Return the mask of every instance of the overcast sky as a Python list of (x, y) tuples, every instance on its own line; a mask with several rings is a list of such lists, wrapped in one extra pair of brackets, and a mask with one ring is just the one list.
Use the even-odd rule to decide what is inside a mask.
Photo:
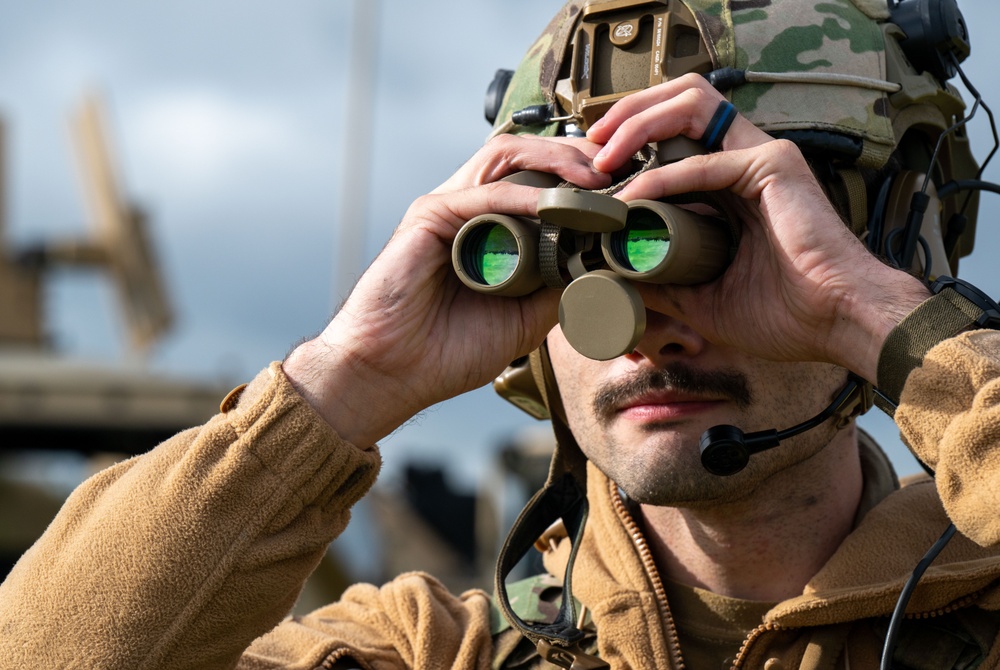
[[(333, 287), (342, 176), (365, 161), (345, 154), (347, 108), (363, 104), (347, 87), (353, 3), (346, 0), (296, 0), (282, 3), (253, 0), (178, 0), (152, 3), (121, 0), (0, 0), (0, 109), (8, 128), (7, 236), (15, 245), (58, 235), (82, 235), (86, 229), (85, 212), (70, 147), (66, 117), (85, 91), (95, 87), (104, 93), (127, 192), (151, 214), (152, 230), (178, 317), (177, 328), (156, 348), (149, 365), (176, 375), (243, 381), (323, 325), (340, 297)], [(562, 0), (466, 0), (462, 2), (383, 0), (378, 30), (372, 158), (373, 181), (365, 220), (350, 223), (365, 228), (364, 263), (375, 255), (414, 198), (432, 189), (474, 152), (489, 131), (482, 112), (484, 92), (498, 66), (513, 68)], [(476, 476), (494, 445), (511, 430), (534, 423), (484, 389), (431, 410), (388, 440), (386, 451), (449, 459), (461, 475)], [(104, 277), (64, 272), (49, 285), (50, 328), (59, 349), (67, 355), (119, 363), (124, 357), (124, 338), (112, 288)], [(1000, 24), (1000, 8), (987, 0), (967, 0), (962, 6), (971, 29), (974, 54), (966, 69), (988, 100), (1000, 106), (1000, 86), (994, 70), (1000, 54), (989, 29)], [(963, 263), (963, 275), (996, 295), (1000, 290), (993, 257), (998, 245), (995, 196), (986, 195), (980, 221), (977, 259)], [(895, 434), (888, 421), (874, 421), (882, 441)], [(985, 125), (972, 128), (974, 141), (986, 141)], [(912, 471), (912, 463), (902, 460), (901, 470)]]

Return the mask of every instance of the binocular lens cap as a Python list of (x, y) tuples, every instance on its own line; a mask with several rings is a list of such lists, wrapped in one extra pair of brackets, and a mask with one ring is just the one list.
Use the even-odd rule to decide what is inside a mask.
[(597, 270), (577, 278), (564, 290), (559, 307), (559, 320), (564, 336), (577, 352), (593, 360), (609, 360), (633, 351), (644, 333), (646, 322), (645, 308), (642, 299), (635, 287), (618, 275), (608, 270)]

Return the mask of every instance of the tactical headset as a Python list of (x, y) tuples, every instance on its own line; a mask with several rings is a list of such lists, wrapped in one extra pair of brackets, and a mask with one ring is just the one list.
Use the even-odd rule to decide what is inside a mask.
[[(841, 215), (872, 252), (931, 281), (938, 279), (952, 287), (960, 258), (972, 253), (979, 191), (1000, 189), (980, 181), (981, 170), (971, 153), (965, 124), (981, 105), (989, 113), (959, 65), (971, 53), (967, 28), (955, 0), (860, 0), (840, 3), (852, 29), (876, 30), (884, 55), (884, 71), (872, 73), (807, 72), (777, 68), (762, 71), (741, 61), (731, 43), (739, 29), (718, 18), (719, 3), (708, 0), (593, 0), (565, 5), (516, 71), (499, 70), (487, 93), (486, 116), (497, 132), (580, 135), (618, 100), (628, 94), (691, 72), (702, 74), (750, 120), (773, 136), (795, 141), (813, 167)], [(500, 395), (538, 419), (551, 419), (558, 443), (546, 486), (529, 502), (504, 544), (497, 565), (497, 595), (503, 614), (553, 662), (564, 667), (602, 667), (599, 660), (581, 653), (571, 590), (572, 556), (567, 567), (562, 607), (556, 621), (543, 627), (522, 621), (508, 604), (505, 577), (548, 526), (562, 519), (571, 537), (574, 556), (586, 519), (586, 460), (569, 431), (545, 346), (512, 364), (493, 384)], [(772, 430), (745, 435), (732, 425), (707, 430), (702, 439), (703, 465), (716, 474), (733, 474), (744, 467), (751, 455), (833, 418), (841, 425), (870, 408), (877, 393), (868, 382), (852, 377), (829, 406), (809, 420), (783, 431)], [(835, 87), (865, 101), (868, 119), (848, 128), (822, 118), (819, 105), (813, 118), (785, 120), (754, 106), (761, 97), (784, 88), (826, 95)], [(960, 93), (946, 82), (958, 73), (976, 100), (968, 117)], [(892, 630), (885, 646), (891, 657)]]

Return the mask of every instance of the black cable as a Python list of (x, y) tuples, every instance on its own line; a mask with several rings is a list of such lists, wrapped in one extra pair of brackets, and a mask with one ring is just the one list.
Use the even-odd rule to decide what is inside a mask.
[(935, 476), (935, 472), (921, 459), (913, 455), (918, 464), (923, 469), (926, 474), (932, 478)]
[(873, 388), (875, 394), (881, 398), (883, 402), (892, 408), (893, 412), (897, 409), (898, 403), (887, 395), (882, 391), (876, 387)]
[(895, 267), (900, 269), (904, 269), (901, 262), (894, 249), (894, 244), (899, 235), (903, 233), (904, 229), (902, 228), (895, 228), (888, 233), (885, 240), (884, 251), (885, 258)]
[[(977, 173), (977, 178), (981, 178), (983, 172), (986, 167), (1000, 148), (1000, 135), (998, 132), (995, 117), (991, 109), (983, 99), (981, 95), (968, 78), (961, 67), (954, 53), (949, 56), (951, 56), (952, 62), (963, 83), (966, 88), (975, 99), (977, 104), (982, 107), (988, 117), (994, 144), (990, 152)], [(971, 119), (975, 112), (974, 108), (971, 114), (967, 117), (966, 122)]]
[(925, 571), (953, 537), (956, 531), (954, 524), (949, 524), (948, 528), (928, 551), (917, 565), (902, 590), (890, 620), (882, 655), (880, 666), (880, 670), (892, 670), (892, 658), (895, 648), (900, 627), (905, 616), (905, 609), (917, 584)]
[[(892, 416), (898, 407), (898, 403), (876, 387), (873, 387), (873, 390), (876, 395), (880, 397), (883, 403), (892, 410), (892, 414), (886, 413)], [(935, 472), (921, 459), (914, 454), (914, 458), (923, 470), (932, 478), (935, 476)], [(880, 404), (876, 403), (881, 409), (886, 410)]]
[[(994, 132), (995, 144), (997, 140), (996, 128), (992, 113), (984, 103), (981, 94), (971, 85), (961, 68), (954, 54), (949, 54), (952, 63), (960, 74), (962, 80), (974, 98), (974, 102), (968, 114), (956, 122), (939, 135), (933, 151), (919, 192), (915, 194), (911, 206), (911, 210), (904, 228), (905, 234), (899, 258), (901, 262), (900, 267), (909, 267), (912, 263), (913, 257), (916, 251), (917, 241), (922, 217), (917, 209), (919, 202), (923, 201), (926, 207), (927, 192), (944, 143), (947, 137), (968, 124), (975, 116), (980, 107), (986, 109)], [(992, 157), (996, 150), (996, 143), (994, 148), (980, 169), (979, 176), (981, 176), (982, 168)], [(967, 199), (965, 206), (969, 205)]]
[(869, 220), (868, 231), (867, 246), (870, 252), (877, 255), (881, 253), (880, 249), (884, 226), (886, 205), (893, 180), (893, 176), (887, 176), (883, 181), (875, 201), (872, 214)]
[[(994, 144), (990, 152), (979, 168), (976, 176), (980, 180), (986, 167), (1000, 148), (1000, 134), (998, 134), (996, 121), (993, 113), (990, 107), (986, 104), (978, 90), (975, 88), (962, 69), (955, 54), (951, 53), (950, 55), (952, 63), (966, 88), (978, 103), (982, 106), (988, 117)], [(971, 201), (971, 194), (969, 194), (964, 201), (959, 212), (964, 215)]]
[(950, 181), (943, 185), (938, 191), (938, 197), (943, 200), (958, 194), (963, 191), (985, 191), (1000, 194), (1000, 184), (976, 179), (970, 179), (968, 180), (956, 180)]
[[(985, 104), (980, 93), (972, 85), (965, 75), (953, 54), (950, 54), (954, 65), (959, 73), (962, 80), (974, 98), (974, 102), (968, 114), (957, 121), (943, 132), (938, 138), (928, 166), (921, 189), (921, 193), (926, 193), (946, 137), (952, 134), (969, 123), (975, 116), (980, 107), (986, 109), (994, 131), (995, 144), (997, 140), (996, 129), (992, 113)], [(980, 176), (982, 170), (992, 157), (996, 150), (996, 143), (993, 149), (980, 169)]]
[[(943, 201), (964, 191), (985, 191), (1000, 194), (1000, 184), (974, 179), (966, 180), (953, 180), (942, 185), (938, 190), (938, 198)], [(944, 239), (946, 257), (951, 257), (958, 243), (959, 239), (964, 232), (967, 224), (968, 218), (964, 213), (970, 202), (971, 193), (962, 204), (960, 211), (953, 214), (947, 225), (947, 233)]]
[[(898, 236), (903, 233), (903, 228), (896, 228), (887, 235), (884, 255), (886, 259), (896, 267), (905, 270), (901, 264), (901, 259), (898, 257), (893, 249), (893, 244)], [(923, 236), (919, 235), (916, 239), (924, 254), (923, 281), (929, 282), (932, 272), (932, 255), (929, 244)]]
[(919, 236), (918, 241), (924, 253), (924, 258), (925, 260), (923, 274), (923, 280), (925, 283), (929, 283), (932, 272), (932, 261), (933, 261), (930, 247), (927, 241), (923, 236)]
[(860, 386), (860, 382), (852, 375), (847, 382), (838, 395), (825, 409), (815, 416), (807, 421), (779, 432), (777, 434), (777, 439), (782, 441), (816, 427), (820, 425), (842, 408), (851, 395)]

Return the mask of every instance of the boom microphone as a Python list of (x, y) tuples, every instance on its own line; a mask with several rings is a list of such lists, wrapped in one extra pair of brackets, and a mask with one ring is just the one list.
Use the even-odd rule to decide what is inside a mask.
[(847, 382), (835, 399), (820, 413), (806, 421), (781, 431), (772, 429), (745, 434), (741, 429), (731, 425), (717, 425), (705, 431), (700, 440), (701, 461), (704, 468), (711, 473), (720, 476), (731, 476), (743, 470), (748, 463), (751, 455), (778, 446), (780, 442), (818, 426), (834, 415), (841, 420), (867, 411), (872, 403), (872, 392), (870, 384), (851, 373)]

